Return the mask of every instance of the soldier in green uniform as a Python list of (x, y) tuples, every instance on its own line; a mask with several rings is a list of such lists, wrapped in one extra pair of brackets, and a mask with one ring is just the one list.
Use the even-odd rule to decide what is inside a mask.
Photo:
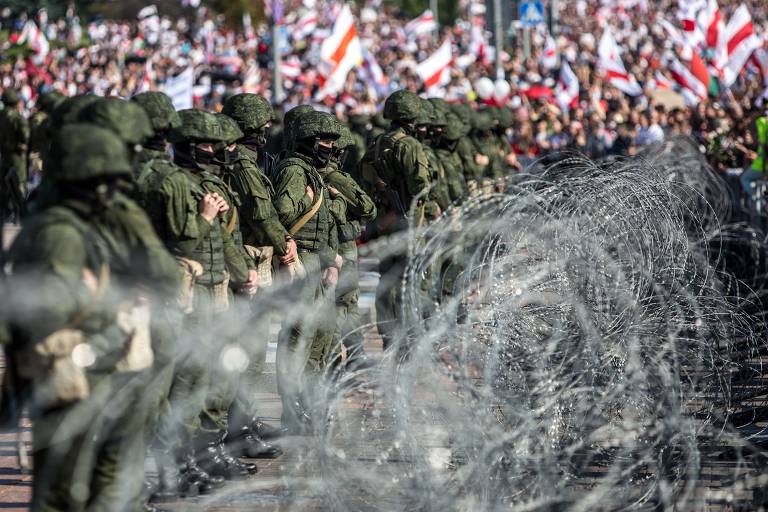
[(294, 124), (298, 118), (315, 110), (310, 105), (299, 105), (286, 112), (284, 119), (284, 128), (282, 142), (283, 144), (281, 154), (284, 156), (293, 149), (294, 140), (292, 135), (294, 127)]
[(13, 212), (19, 216), (24, 212), (27, 189), (27, 155), (30, 132), (29, 123), (22, 113), (23, 103), (14, 89), (6, 89), (2, 95), (2, 101), (4, 108), (0, 113), (0, 181), (0, 209)]
[(339, 246), (338, 252), (343, 261), (336, 290), (335, 300), (337, 316), (333, 344), (336, 349), (343, 343), (347, 350), (347, 367), (354, 369), (368, 364), (363, 347), (363, 336), (360, 330), (358, 254), (356, 240), (360, 238), (363, 227), (376, 218), (376, 207), (372, 200), (349, 174), (341, 170), (347, 152), (356, 148), (356, 143), (350, 130), (340, 125), (340, 135), (335, 145), (335, 151), (329, 163), (319, 171), (330, 192), (344, 199), (345, 207), (342, 212), (333, 207), (331, 214), (335, 217), (337, 227)]
[(500, 183), (504, 176), (504, 172), (493, 132), (493, 118), (490, 112), (486, 111), (478, 111), (473, 114), (472, 119), (472, 130), (470, 134), (470, 138), (474, 146), (475, 151), (479, 158), (483, 168), (482, 188), (485, 193), (491, 193), (494, 189), (499, 191)]
[[(405, 89), (392, 93), (384, 103), (384, 116), (392, 123), (390, 131), (378, 137), (371, 143), (361, 164), (361, 185), (373, 199), (377, 208), (377, 218), (374, 226), (376, 236), (387, 236), (403, 231), (412, 223), (417, 228), (427, 220), (439, 217), (440, 207), (427, 197), (430, 188), (429, 163), (422, 145), (416, 138), (416, 121), (422, 113), (422, 105), (419, 97)], [(379, 269), (381, 277), (376, 294), (377, 323), (386, 349), (392, 344), (402, 325), (402, 312), (400, 308), (400, 294), (407, 258), (407, 248), (403, 239), (398, 242), (388, 244), (389, 251), (380, 259)]]
[(338, 137), (338, 122), (329, 114), (313, 111), (300, 116), (299, 120), (291, 124), (291, 148), (277, 166), (274, 175), (275, 192), (274, 204), (280, 220), (298, 245), (298, 265), (287, 266), (282, 273), (291, 275), (292, 282), (288, 294), (288, 302), (283, 310), (286, 315), (278, 339), (277, 367), (278, 387), (283, 405), (283, 426), (297, 434), (305, 433), (311, 412), (308, 408), (312, 400), (304, 394), (314, 391), (314, 386), (305, 381), (317, 378), (326, 365), (330, 347), (334, 325), (332, 309), (329, 317), (326, 306), (333, 307), (333, 289), (337, 283), (342, 261), (337, 252), (337, 235), (330, 208), (332, 198), (318, 170), (326, 166), (333, 154), (333, 143)]
[[(236, 331), (229, 313), (231, 298), (230, 286), (247, 293), (256, 288), (257, 272), (249, 266), (242, 248), (234, 238), (238, 222), (236, 196), (220, 178), (220, 167), (216, 162), (217, 147), (230, 145), (232, 135), (225, 132), (215, 114), (190, 109), (179, 112), (182, 122), (180, 127), (171, 131), (170, 136), (174, 151), (174, 161), (189, 180), (193, 194), (201, 200), (204, 212), (213, 201), (218, 209), (218, 214), (197, 223), (201, 233), (197, 243), (177, 247), (176, 257), (192, 268), (189, 313), (185, 323), (191, 331), (189, 335), (198, 345), (183, 363), (177, 360), (177, 368), (170, 394), (170, 403), (175, 407), (183, 429), (180, 446), (196, 447), (200, 466), (210, 474), (227, 478), (246, 475), (255, 471), (255, 465), (243, 464), (228, 453), (224, 444), (226, 433), (226, 412), (230, 405), (235, 379), (233, 373), (224, 368), (222, 357), (231, 346), (222, 346), (215, 341), (230, 340)], [(212, 369), (220, 379), (211, 380)], [(193, 464), (188, 451), (184, 460)]]
[(42, 161), (53, 136), (51, 129), (52, 122), (51, 117), (53, 111), (66, 99), (61, 93), (54, 91), (41, 95), (38, 99), (36, 105), (36, 111), (29, 119), (30, 130), (29, 147), (29, 167), (30, 181), (35, 182), (42, 171)]
[(242, 451), (253, 457), (274, 457), (282, 453), (278, 448), (264, 441), (264, 437), (274, 437), (280, 433), (257, 418), (258, 404), (255, 399), (266, 358), (271, 311), (273, 273), (272, 264), (273, 256), (277, 256), (282, 264), (293, 264), (298, 256), (296, 243), (282, 224), (272, 203), (275, 192), (271, 182), (260, 163), (273, 117), (273, 110), (267, 101), (259, 95), (243, 93), (233, 96), (225, 103), (222, 113), (234, 119), (244, 136), (238, 140), (230, 163), (224, 166), (223, 179), (240, 197), (241, 205), (239, 209), (243, 239), (246, 249), (259, 271), (258, 293), (243, 305), (244, 328), (240, 336), (249, 357), (249, 364), (241, 377), (237, 397), (230, 412), (230, 434), (232, 438), (241, 440)]
[[(479, 193), (485, 169), (488, 164), (487, 158), (483, 155), (477, 153), (470, 138), (465, 136), (460, 139), (457, 144), (456, 151), (462, 163), (462, 168), (469, 195), (473, 196)], [(472, 128), (472, 119), (474, 112), (470, 106), (465, 104), (456, 104), (451, 106), (452, 111), (459, 119), (462, 123), (464, 130), (468, 135)]]
[[(48, 196), (44, 207), (27, 219), (10, 252), (15, 289), (28, 292), (15, 294), (10, 316), (14, 339), (7, 352), (26, 389), (27, 404), (33, 420), (34, 479), (32, 511), (114, 511), (133, 510), (142, 487), (144, 457), (142, 427), (145, 415), (140, 400), (146, 373), (153, 359), (149, 336), (149, 314), (152, 302), (165, 293), (151, 280), (154, 270), (145, 266), (150, 263), (136, 254), (128, 238), (150, 226), (146, 217), (134, 216), (131, 225), (114, 222), (127, 199), (120, 200), (118, 181), (130, 176), (131, 166), (124, 144), (109, 131), (92, 125), (75, 124), (62, 128), (52, 142), (46, 167), (46, 178), (55, 182), (56, 196)], [(126, 260), (130, 260), (131, 269), (125, 269)]]
[(389, 120), (385, 118), (383, 112), (379, 112), (371, 118), (371, 127), (369, 136), (367, 140), (368, 144), (377, 137), (389, 131), (391, 124)]
[(430, 165), (430, 181), (432, 186), (429, 197), (437, 203), (444, 212), (451, 204), (448, 180), (444, 167), (434, 151), (446, 125), (445, 117), (427, 100), (421, 99), (422, 115), (416, 123), (418, 137), (422, 143)]
[(436, 114), (444, 118), (444, 125), (434, 131), (432, 139), (436, 155), (444, 170), (451, 202), (461, 201), (467, 195), (468, 191), (464, 177), (462, 163), (456, 149), (460, 139), (467, 135), (460, 120), (450, 110), (447, 104), (441, 99), (433, 98), (429, 100), (435, 108)]
[[(176, 260), (179, 275), (184, 276), (182, 286), (174, 301), (166, 304), (166, 314), (177, 323), (182, 323), (181, 317), (191, 309), (190, 292), (194, 285), (194, 263), (188, 257), (204, 239), (225, 203), (218, 195), (203, 192), (171, 159), (167, 149), (167, 139), (172, 131), (181, 127), (181, 118), (166, 95), (159, 92), (147, 92), (136, 96), (131, 100), (144, 109), (152, 125), (153, 135), (144, 142), (144, 150), (139, 154), (137, 170), (137, 189), (138, 197), (160, 238)], [(204, 389), (188, 398), (192, 401), (181, 406), (181, 390), (186, 389), (187, 378), (194, 373), (195, 364), (188, 362), (200, 356), (192, 353), (196, 347), (174, 341), (180, 328), (176, 325), (160, 325), (154, 329), (163, 331), (159, 339), (153, 338), (156, 356), (155, 375), (152, 383), (154, 399), (150, 403), (150, 414), (155, 413), (155, 418), (151, 418), (148, 427), (159, 475), (159, 484), (154, 493), (155, 499), (163, 500), (186, 494), (207, 493), (224, 482), (221, 477), (212, 477), (197, 466), (196, 460), (182, 445), (177, 430), (177, 422), (195, 423), (190, 417), (195, 417), (203, 407), (205, 396)], [(176, 404), (171, 403), (170, 396), (178, 362), (180, 383), (174, 394)]]
[(342, 169), (348, 174), (354, 176), (357, 171), (360, 162), (364, 156), (367, 146), (372, 126), (370, 116), (363, 114), (351, 114), (349, 117), (349, 128), (354, 144), (346, 149), (344, 156), (343, 165)]

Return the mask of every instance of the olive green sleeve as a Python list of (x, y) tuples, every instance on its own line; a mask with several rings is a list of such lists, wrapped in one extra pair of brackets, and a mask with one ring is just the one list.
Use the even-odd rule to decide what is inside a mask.
[(227, 230), (226, 221), (222, 220), (219, 222), (223, 243), (223, 248), (226, 265), (229, 272), (232, 283), (237, 284), (247, 283), (249, 267), (241, 247), (238, 246), (233, 238)]
[(164, 205), (163, 214), (163, 219), (165, 234), (165, 243), (174, 254), (187, 255), (194, 251), (202, 239), (206, 237), (213, 226), (198, 213), (198, 203), (193, 194), (186, 179), (179, 175), (178, 179), (174, 177), (165, 180), (159, 192), (161, 196), (158, 200)]
[(266, 179), (257, 168), (249, 166), (246, 162), (238, 162), (232, 173), (232, 185), (240, 196), (242, 204), (240, 210), (242, 214), (241, 221), (246, 224), (260, 244), (269, 245), (275, 248), (276, 253), (281, 256), (285, 255), (287, 230), (280, 222), (277, 212), (271, 200), (271, 196)]
[(366, 194), (353, 178), (349, 174), (339, 171), (331, 174), (328, 180), (330, 185), (337, 189), (341, 193), (347, 204), (347, 218), (353, 218), (363, 223), (367, 223), (375, 219), (376, 215), (376, 207), (373, 201), (368, 194)]
[(287, 166), (282, 171), (276, 184), (276, 193), (274, 204), (280, 223), (284, 226), (289, 227), (293, 225), (303, 214), (309, 210), (312, 204), (312, 200), (306, 192), (307, 180), (302, 169), (297, 166)]

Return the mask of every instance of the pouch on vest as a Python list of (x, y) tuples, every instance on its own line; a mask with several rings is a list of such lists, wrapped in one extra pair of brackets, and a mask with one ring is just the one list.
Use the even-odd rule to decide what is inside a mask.
[(230, 277), (229, 272), (225, 271), (224, 275), (224, 279), (221, 283), (212, 285), (212, 293), (213, 301), (212, 306), (214, 312), (223, 312), (228, 310), (230, 305), (230, 292), (229, 287)]
[(154, 355), (151, 344), (150, 324), (151, 316), (149, 304), (132, 301), (118, 305), (117, 322), (118, 326), (129, 335), (125, 354), (116, 365), (116, 371), (121, 372), (137, 372), (151, 367), (154, 360)]
[(176, 259), (179, 264), (182, 274), (180, 290), (177, 300), (179, 306), (185, 314), (189, 314), (193, 312), (194, 308), (194, 286), (197, 278), (201, 276), (204, 270), (202, 264), (194, 260), (177, 256)]
[(33, 381), (33, 402), (36, 408), (43, 410), (65, 405), (87, 398), (90, 393), (85, 364), (77, 364), (73, 355), (77, 347), (84, 346), (85, 337), (82, 331), (67, 327), (54, 332), (30, 347), (16, 352), (17, 371), (20, 377)]
[(273, 282), (273, 266), (274, 248), (270, 246), (257, 247), (249, 245), (244, 245), (244, 249), (253, 262), (256, 268), (258, 276), (257, 288), (270, 287)]

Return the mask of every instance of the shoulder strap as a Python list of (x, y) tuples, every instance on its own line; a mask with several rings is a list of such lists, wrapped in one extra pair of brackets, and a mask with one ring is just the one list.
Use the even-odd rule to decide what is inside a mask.
[(323, 194), (321, 190), (318, 194), (318, 199), (308, 211), (300, 218), (297, 221), (288, 231), (290, 235), (295, 235), (319, 210), (323, 201)]
[(235, 207), (235, 209), (233, 209), (233, 213), (231, 218), (227, 225), (226, 229), (229, 235), (231, 235), (234, 231), (238, 221), (238, 211)]

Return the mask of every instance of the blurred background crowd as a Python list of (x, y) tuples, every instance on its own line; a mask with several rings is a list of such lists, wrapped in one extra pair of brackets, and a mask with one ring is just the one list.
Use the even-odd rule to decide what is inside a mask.
[[(514, 127), (507, 133), (520, 165), (558, 150), (574, 149), (593, 157), (633, 154), (642, 146), (674, 134), (690, 134), (701, 141), (720, 170), (747, 167), (757, 138), (751, 125), (762, 111), (768, 85), (766, 42), (768, 10), (762, 0), (589, 0), (545, 2), (546, 20), (525, 31), (518, 20), (502, 26), (500, 55), (496, 53), (491, 6), (479, 1), (437, 2), (439, 17), (416, 2), (393, 3), (377, 0), (346, 5), (330, 0), (284, 0), (280, 2), (201, 2), (197, 0), (178, 0), (149, 5), (123, 1), (119, 7), (90, 2), (37, 9), (32, 1), (2, 9), (0, 88), (20, 90), (25, 112), (34, 112), (39, 95), (55, 89), (69, 96), (86, 93), (127, 98), (146, 90), (165, 90), (179, 109), (194, 106), (218, 111), (228, 95), (249, 91), (265, 96), (282, 112), (305, 102), (345, 118), (354, 113), (375, 116), (388, 92), (401, 88), (470, 104), (508, 106), (515, 114)], [(337, 37), (345, 12), (351, 15), (356, 44), (351, 68), (331, 91), (323, 89), (329, 41)], [(747, 60), (737, 62), (736, 76), (724, 77), (719, 51), (741, 50), (726, 37), (746, 11), (751, 28)], [(631, 83), (617, 81), (603, 47), (606, 32), (614, 40), (620, 73), (622, 64)], [(713, 43), (707, 15), (713, 6), (722, 21)], [(420, 68), (426, 62), (439, 70), (439, 83), (432, 84)], [(518, 18), (516, 1), (509, 19)]]

